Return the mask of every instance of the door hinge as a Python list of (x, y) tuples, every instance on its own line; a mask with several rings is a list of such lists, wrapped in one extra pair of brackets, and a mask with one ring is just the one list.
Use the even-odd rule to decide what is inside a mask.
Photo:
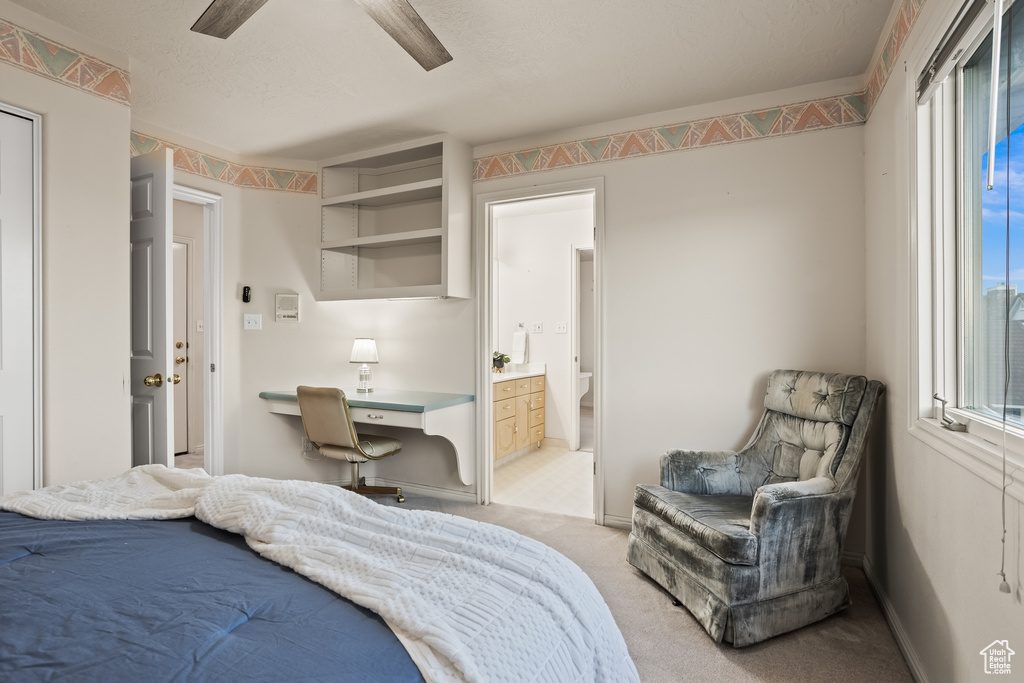
[(214, 363), (211, 363), (210, 365), (210, 369), (211, 373), (216, 371), (216, 368)]

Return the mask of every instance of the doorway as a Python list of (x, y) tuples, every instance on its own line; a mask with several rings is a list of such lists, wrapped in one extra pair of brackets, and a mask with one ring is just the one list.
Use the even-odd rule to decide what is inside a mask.
[[(593, 452), (578, 451), (580, 361), (580, 320), (577, 250), (592, 250), (594, 271), (599, 274), (603, 224), (603, 178), (479, 195), (477, 199), (477, 217), (481, 230), (478, 246), (477, 270), (481, 326), (479, 353), (482, 370), (478, 387), (478, 501), (516, 504), (570, 514), (583, 514), (603, 524), (603, 493), (600, 439), (600, 374), (593, 375)], [(494, 461), (494, 388), (495, 376), (489, 371), (494, 351), (522, 350), (522, 338), (513, 339), (517, 329), (527, 331), (527, 356), (517, 355), (531, 374), (544, 374), (544, 439)], [(585, 337), (594, 341), (594, 364), (600, 357), (599, 277), (594, 277), (594, 315), (590, 318), (593, 330)], [(586, 490), (586, 512), (565, 509), (574, 485)], [(509, 490), (509, 474), (513, 469), (525, 470)], [(520, 371), (515, 363), (511, 372)]]
[(172, 301), (174, 373), (180, 375), (181, 381), (174, 386), (174, 444), (175, 466), (181, 468), (204, 467), (204, 421), (206, 411), (204, 397), (204, 321), (205, 281), (203, 269), (205, 236), (204, 206), (176, 199), (173, 203), (173, 290)]
[[(173, 243), (180, 253), (183, 244), (186, 251), (185, 279), (191, 284), (185, 294), (186, 313), (174, 317), (184, 321), (184, 331), (175, 330), (173, 364), (174, 372), (184, 377), (186, 410), (187, 450), (182, 456), (177, 454), (182, 447), (176, 438), (174, 463), (176, 467), (202, 467), (211, 475), (224, 474), (223, 451), (222, 311), (223, 306), (222, 257), (223, 229), (222, 216), (223, 198), (219, 195), (175, 184), (173, 188)], [(179, 408), (175, 405), (175, 427), (178, 432)]]

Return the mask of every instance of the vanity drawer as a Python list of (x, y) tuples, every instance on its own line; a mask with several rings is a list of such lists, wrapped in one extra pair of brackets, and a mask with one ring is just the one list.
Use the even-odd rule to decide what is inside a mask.
[(531, 410), (530, 415), (529, 424), (531, 429), (544, 424), (545, 414), (544, 416), (544, 411), (541, 407), (541, 409)]
[(533, 392), (532, 385), (532, 378), (526, 377), (515, 381), (515, 392), (517, 396), (521, 396), (529, 394)]
[(530, 407), (532, 410), (543, 409), (545, 406), (545, 392), (538, 392), (540, 393), (531, 394), (530, 399)]
[(545, 435), (544, 425), (543, 423), (539, 425), (530, 429), (530, 442), (535, 443), (543, 440)]
[(531, 392), (539, 392), (545, 390), (545, 376), (541, 375), (530, 378), (531, 382)]
[(500, 382), (494, 384), (493, 389), (493, 397), (495, 401), (516, 395), (516, 380), (508, 380)]
[(424, 413), (390, 410), (352, 407), (350, 411), (354, 422), (365, 424), (372, 424), (419, 429), (424, 429)]
[(495, 400), (493, 404), (494, 408), (494, 418), (495, 422), (505, 419), (515, 417), (516, 404), (516, 399), (512, 397), (500, 400)]

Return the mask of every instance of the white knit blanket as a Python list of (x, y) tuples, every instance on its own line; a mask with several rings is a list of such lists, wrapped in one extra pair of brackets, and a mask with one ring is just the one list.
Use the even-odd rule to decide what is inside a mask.
[(82, 482), (0, 497), (0, 508), (44, 519), (166, 519), (194, 515), (208, 524), (243, 535), (253, 550), (380, 614), (403, 642), (428, 681), (638, 681), (638, 676), (622, 637), (604, 601), (588, 577), (571, 561), (543, 544), (507, 529), (442, 513), (386, 507), (338, 487), (312, 482), (272, 480), (235, 475), (211, 477), (201, 470), (173, 470), (149, 464), (112, 479)]

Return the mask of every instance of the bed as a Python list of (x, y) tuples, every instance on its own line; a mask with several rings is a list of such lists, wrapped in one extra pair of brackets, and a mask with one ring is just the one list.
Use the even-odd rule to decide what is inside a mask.
[(502, 528), (440, 513), (385, 507), (339, 488), (311, 482), (290, 482), (145, 466), (108, 480), (83, 482), (0, 497), (0, 556), (0, 680), (211, 680), (450, 681), (465, 680), (636, 681), (636, 671), (603, 599), (580, 569), (547, 546)]

